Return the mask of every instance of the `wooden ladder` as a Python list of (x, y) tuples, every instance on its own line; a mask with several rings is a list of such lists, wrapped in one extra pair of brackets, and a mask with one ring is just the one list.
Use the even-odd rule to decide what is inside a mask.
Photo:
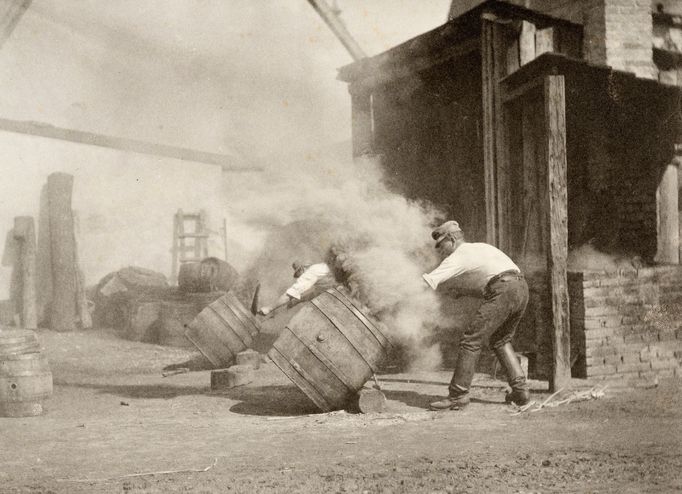
[(196, 213), (186, 213), (180, 208), (174, 216), (174, 229), (172, 255), (172, 268), (171, 279), (172, 283), (176, 283), (180, 265), (187, 262), (199, 262), (208, 256), (208, 241), (209, 233), (206, 227), (206, 221), (205, 212), (202, 210)]

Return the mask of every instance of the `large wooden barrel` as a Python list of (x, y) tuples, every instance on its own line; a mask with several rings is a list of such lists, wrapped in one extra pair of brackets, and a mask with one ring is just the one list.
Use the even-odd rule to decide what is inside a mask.
[(330, 289), (309, 302), (290, 320), (268, 354), (272, 360), (322, 411), (326, 412), (343, 408), (347, 403), (376, 371), (378, 365), (390, 347), (390, 343), (386, 336), (353, 304), (352, 300), (336, 289)]
[(0, 359), (8, 356), (20, 354), (39, 352), (40, 348), (38, 341), (34, 332), (30, 330), (20, 329), (10, 329), (0, 328)]
[(35, 416), (43, 413), (43, 401), (52, 394), (52, 375), (46, 358), (41, 353), (29, 353), (9, 356), (0, 359), (0, 416), (11, 417)]
[(189, 324), (185, 335), (217, 369), (226, 367), (233, 363), (238, 353), (252, 346), (254, 338), (260, 330), (260, 324), (255, 318), (232, 293), (228, 293), (209, 305)]

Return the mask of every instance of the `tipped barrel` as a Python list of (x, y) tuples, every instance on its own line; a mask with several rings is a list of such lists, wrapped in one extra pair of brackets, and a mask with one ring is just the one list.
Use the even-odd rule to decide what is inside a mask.
[(336, 289), (329, 289), (306, 304), (289, 322), (268, 354), (272, 360), (322, 411), (326, 412), (342, 408), (350, 401), (376, 371), (379, 364), (390, 347), (390, 342), (374, 323), (357, 308), (349, 298)]

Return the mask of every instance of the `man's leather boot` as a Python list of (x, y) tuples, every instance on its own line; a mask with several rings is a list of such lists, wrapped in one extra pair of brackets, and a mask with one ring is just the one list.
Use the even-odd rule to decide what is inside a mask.
[(511, 390), (505, 397), (505, 403), (513, 403), (519, 406), (527, 404), (530, 400), (529, 387), (519, 361), (510, 342), (494, 349), (497, 358), (505, 370)]
[(431, 403), (430, 410), (459, 410), (468, 405), (470, 401), (469, 390), (473, 377), (476, 363), (480, 352), (473, 352), (466, 350), (460, 348), (454, 374), (449, 387), (449, 396), (443, 400)]

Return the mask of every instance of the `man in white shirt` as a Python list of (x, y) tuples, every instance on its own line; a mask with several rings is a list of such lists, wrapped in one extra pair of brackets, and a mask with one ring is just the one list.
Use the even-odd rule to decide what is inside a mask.
[(275, 309), (286, 304), (292, 307), (298, 303), (311, 299), (328, 289), (337, 286), (336, 281), (329, 267), (326, 263), (310, 264), (297, 261), (292, 264), (296, 281), (277, 299), (273, 306), (264, 306), (259, 309), (258, 313), (266, 315)]
[(512, 391), (506, 395), (506, 402), (523, 405), (529, 402), (529, 392), (525, 376), (511, 344), (511, 340), (527, 306), (528, 298), (528, 286), (518, 266), (503, 252), (491, 245), (484, 243), (469, 243), (465, 241), (463, 233), (456, 221), (449, 221), (432, 231), (432, 237), (436, 242), (436, 248), (443, 259), (440, 265), (431, 272), (423, 275), (424, 279), (433, 290), (446, 286), (459, 294), (482, 297), (483, 302), (461, 338), (455, 370), (449, 389), (449, 395), (446, 399), (429, 404), (432, 410), (461, 409), (470, 402), (469, 391), (482, 346), (486, 339), (504, 368)]

